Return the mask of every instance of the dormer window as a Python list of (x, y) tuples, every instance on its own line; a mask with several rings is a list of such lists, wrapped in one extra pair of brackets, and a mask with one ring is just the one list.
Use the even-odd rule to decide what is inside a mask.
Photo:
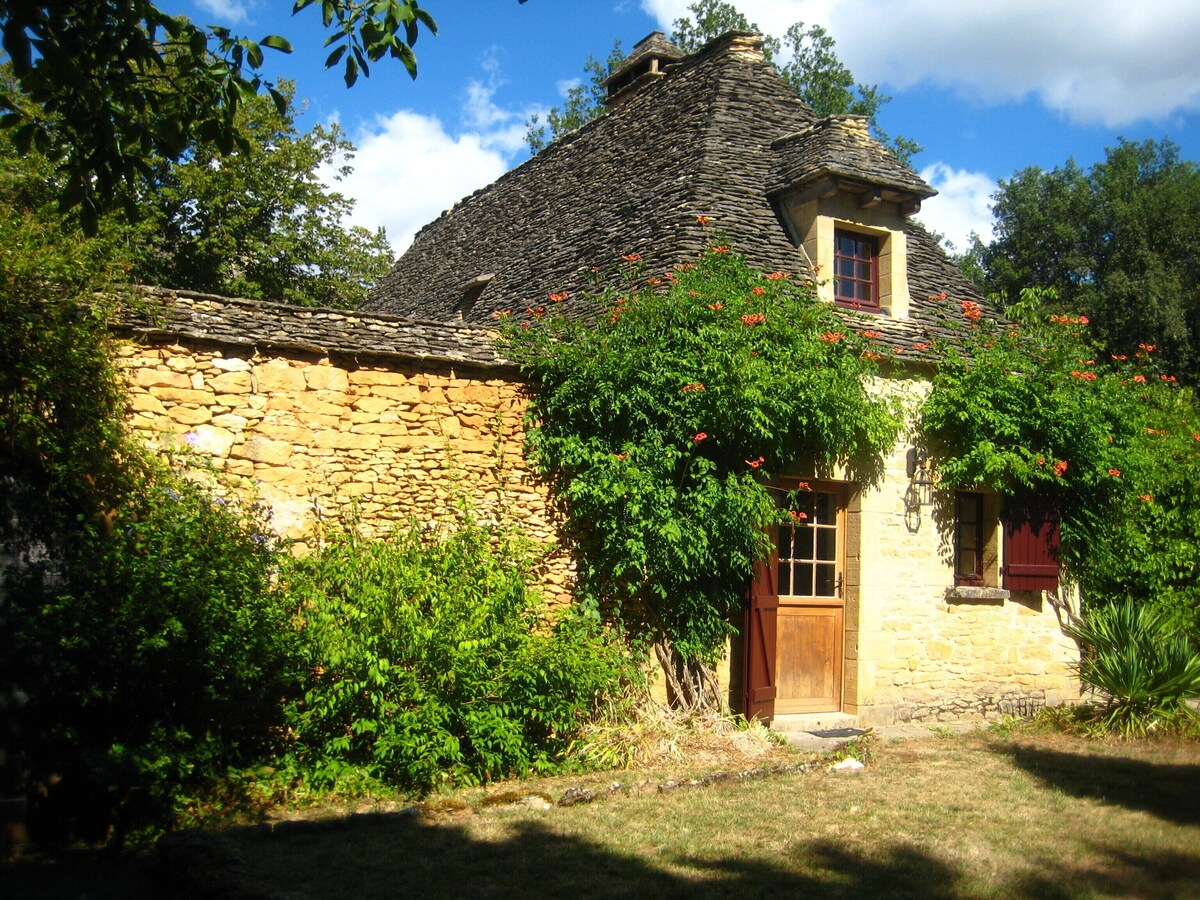
[(858, 310), (878, 312), (881, 308), (879, 282), (879, 257), (878, 242), (874, 237), (841, 229), (835, 229), (834, 273), (833, 280), (834, 300), (839, 305)]

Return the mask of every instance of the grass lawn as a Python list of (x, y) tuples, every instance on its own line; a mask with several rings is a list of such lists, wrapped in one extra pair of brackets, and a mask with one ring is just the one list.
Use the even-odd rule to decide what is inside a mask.
[[(659, 793), (651, 787), (670, 773), (619, 774), (623, 788), (588, 805), (540, 810), (483, 806), (470, 794), (466, 811), (433, 811), (407, 821), (300, 835), (243, 835), (238, 839), (248, 865), (278, 887), (318, 898), (576, 896), (882, 896), (1200, 897), (1200, 744), (1096, 742), (1056, 735), (998, 736), (979, 734), (925, 739), (878, 746), (874, 762), (859, 772), (834, 772), (823, 766), (794, 774)], [(521, 785), (557, 797), (578, 778)]]
[[(232, 827), (225, 831), (254, 877), (285, 892), (299, 892), (311, 898), (688, 896), (1089, 897), (1200, 897), (1200, 743), (1091, 741), (1057, 734), (1016, 733), (1006, 737), (990, 733), (944, 736), (877, 745), (873, 761), (863, 771), (831, 772), (825, 763), (792, 773), (658, 792), (657, 785), (714, 770), (802, 762), (796, 754), (776, 749), (756, 759), (706, 757), (670, 769), (512, 783), (439, 797), (419, 815), (381, 820), (324, 808), (305, 813), (326, 825), (310, 832)], [(597, 801), (567, 808), (487, 802), (540, 792), (554, 800), (576, 785), (596, 789)], [(0, 878), (0, 896), (69, 896), (64, 893), (22, 891), (11, 866)]]

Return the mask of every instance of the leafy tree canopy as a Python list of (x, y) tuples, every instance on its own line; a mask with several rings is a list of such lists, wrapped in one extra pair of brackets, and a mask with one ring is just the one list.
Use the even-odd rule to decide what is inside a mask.
[[(282, 114), (287, 104), (283, 94), (259, 75), (265, 48), (289, 53), (292, 45), (282, 36), (269, 35), (255, 42), (216, 25), (205, 29), (165, 13), (149, 0), (98, 0), (86, 3), (44, 3), (0, 0), (0, 34), (17, 82), (0, 93), (0, 126), (11, 129), (19, 151), (35, 148), (57, 164), (61, 181), (57, 193), (63, 209), (77, 209), (87, 231), (94, 232), (101, 214), (120, 185), (134, 185), (151, 176), (156, 159), (178, 159), (193, 145), (205, 142), (226, 153), (244, 141), (236, 122), (239, 107), (265, 87)], [(436, 34), (435, 20), (414, 0), (296, 0), (294, 12), (319, 5), (331, 48), (326, 66), (342, 65), (347, 86), (369, 73), (369, 65), (387, 56), (398, 59), (415, 78), (416, 60), (412, 50), (422, 26)]]
[[(132, 221), (118, 212), (105, 213), (98, 221), (95, 239), (125, 281), (306, 305), (353, 307), (362, 301), (370, 288), (394, 262), (384, 233), (342, 224), (354, 202), (326, 185), (323, 174), (340, 166), (345, 174), (353, 148), (336, 126), (318, 126), (303, 135), (295, 129), (292, 84), (283, 80), (277, 88), (286, 105), (281, 114), (267, 97), (256, 96), (241, 104), (235, 122), (239, 139), (233, 151), (224, 155), (210, 145), (197, 145), (183, 160), (150, 159), (150, 177), (134, 190), (122, 186), (123, 203), (136, 211)], [(53, 162), (33, 149), (23, 154), (12, 143), (10, 133), (0, 133), (0, 196), (12, 211), (24, 211), (69, 233), (77, 226), (57, 211), (59, 179)]]
[[(872, 133), (905, 163), (922, 149), (917, 143), (899, 136), (892, 138), (878, 125), (878, 110), (892, 99), (878, 91), (878, 86), (857, 84), (850, 70), (836, 56), (834, 38), (820, 26), (805, 27), (801, 21), (788, 28), (782, 41), (778, 37), (765, 36), (763, 50), (768, 61), (775, 61), (786, 44), (792, 61), (779, 68), (782, 75), (819, 116), (850, 114), (868, 116)], [(551, 108), (544, 125), (536, 115), (529, 120), (526, 140), (532, 151), (536, 151), (604, 113), (604, 81), (624, 57), (618, 42), (604, 64), (590, 56), (583, 69), (589, 81), (571, 88), (564, 106)], [(671, 41), (686, 52), (693, 52), (712, 39), (731, 30), (760, 31), (735, 5), (724, 0), (697, 0), (689, 6), (691, 17), (674, 20)]]
[(977, 245), (973, 255), (981, 267), (985, 289), (997, 293), (1006, 305), (1018, 301), (1022, 287), (1052, 288), (1064, 310), (1089, 317), (1098, 339), (1114, 352), (1131, 356), (1142, 342), (1155, 344), (1171, 369), (1194, 384), (1200, 377), (1200, 249), (1195, 236), (1200, 227), (1200, 167), (1180, 158), (1178, 147), (1169, 141), (1122, 142), (1107, 151), (1105, 160), (1084, 171), (1072, 161), (1049, 172), (1031, 166), (1001, 184), (995, 197), (996, 239), (988, 246)]

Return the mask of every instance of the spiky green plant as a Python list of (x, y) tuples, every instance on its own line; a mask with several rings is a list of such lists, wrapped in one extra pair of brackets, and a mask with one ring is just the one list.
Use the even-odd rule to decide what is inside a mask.
[(1107, 698), (1100, 718), (1104, 726), (1125, 736), (1141, 736), (1168, 722), (1192, 715), (1186, 699), (1200, 695), (1200, 655), (1187, 636), (1175, 629), (1162, 609), (1149, 604), (1126, 600), (1091, 609), (1066, 631), (1080, 644), (1081, 656), (1077, 671), (1084, 684)]

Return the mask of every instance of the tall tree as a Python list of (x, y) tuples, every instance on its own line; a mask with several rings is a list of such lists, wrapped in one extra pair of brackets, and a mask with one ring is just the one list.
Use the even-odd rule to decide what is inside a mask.
[[(834, 38), (819, 26), (806, 27), (798, 21), (787, 30), (784, 40), (764, 35), (763, 53), (768, 61), (774, 62), (786, 44), (791, 61), (780, 67), (781, 74), (819, 116), (850, 114), (866, 116), (875, 137), (905, 163), (922, 149), (916, 142), (899, 136), (892, 138), (878, 124), (878, 111), (892, 99), (879, 91), (878, 86), (858, 84), (850, 71), (836, 55)], [(605, 68), (591, 56), (583, 69), (591, 82), (571, 88), (564, 106), (550, 109), (544, 126), (536, 115), (530, 119), (526, 140), (533, 152), (603, 114), (605, 93), (602, 83), (623, 56), (611, 53)], [(760, 32), (760, 28), (727, 0), (697, 0), (688, 7), (692, 17), (674, 20), (671, 41), (686, 52), (693, 52), (714, 38), (731, 30)]]
[(354, 201), (326, 186), (321, 174), (332, 171), (345, 176), (354, 147), (335, 124), (301, 133), (295, 128), (292, 83), (283, 81), (278, 88), (288, 102), (281, 114), (266, 97), (254, 97), (240, 107), (236, 123), (242, 142), (226, 156), (209, 146), (199, 146), (182, 162), (162, 161), (157, 168), (161, 175), (139, 195), (140, 220), (132, 278), (145, 283), (304, 305), (355, 307), (365, 298), (367, 290), (389, 270), (394, 260), (384, 231), (344, 226)]
[[(59, 166), (59, 198), (64, 209), (77, 209), (87, 231), (93, 232), (112, 195), (121, 184), (134, 184), (148, 176), (156, 158), (179, 159), (194, 143), (208, 143), (228, 153), (240, 140), (236, 119), (240, 105), (265, 88), (283, 112), (286, 98), (259, 74), (264, 47), (290, 53), (290, 42), (275, 34), (254, 42), (222, 27), (201, 28), (182, 18), (170, 16), (149, 0), (93, 0), (83, 3), (0, 0), (0, 36), (16, 77), (16, 89), (0, 91), (0, 126), (13, 129), (14, 141), (23, 152), (35, 147)], [(416, 0), (319, 0), (331, 50), (325, 66), (342, 65), (349, 86), (376, 61), (391, 55), (415, 77), (417, 64), (412, 49), (422, 25), (436, 34), (436, 23)], [(295, 0), (294, 13), (317, 4), (318, 0)]]
[(1156, 344), (1167, 364), (1194, 384), (1200, 379), (1200, 250), (1194, 237), (1200, 226), (1200, 167), (1180, 158), (1178, 147), (1169, 141), (1122, 142), (1107, 151), (1105, 160), (1084, 171), (1072, 161), (1049, 172), (1031, 166), (1000, 185), (993, 208), (996, 219), (996, 239), (980, 251), (986, 289), (998, 294), (1007, 305), (1018, 301), (1023, 286), (1054, 288), (1063, 309), (1089, 316), (1095, 333), (1114, 354), (1135, 354), (1142, 343)]

